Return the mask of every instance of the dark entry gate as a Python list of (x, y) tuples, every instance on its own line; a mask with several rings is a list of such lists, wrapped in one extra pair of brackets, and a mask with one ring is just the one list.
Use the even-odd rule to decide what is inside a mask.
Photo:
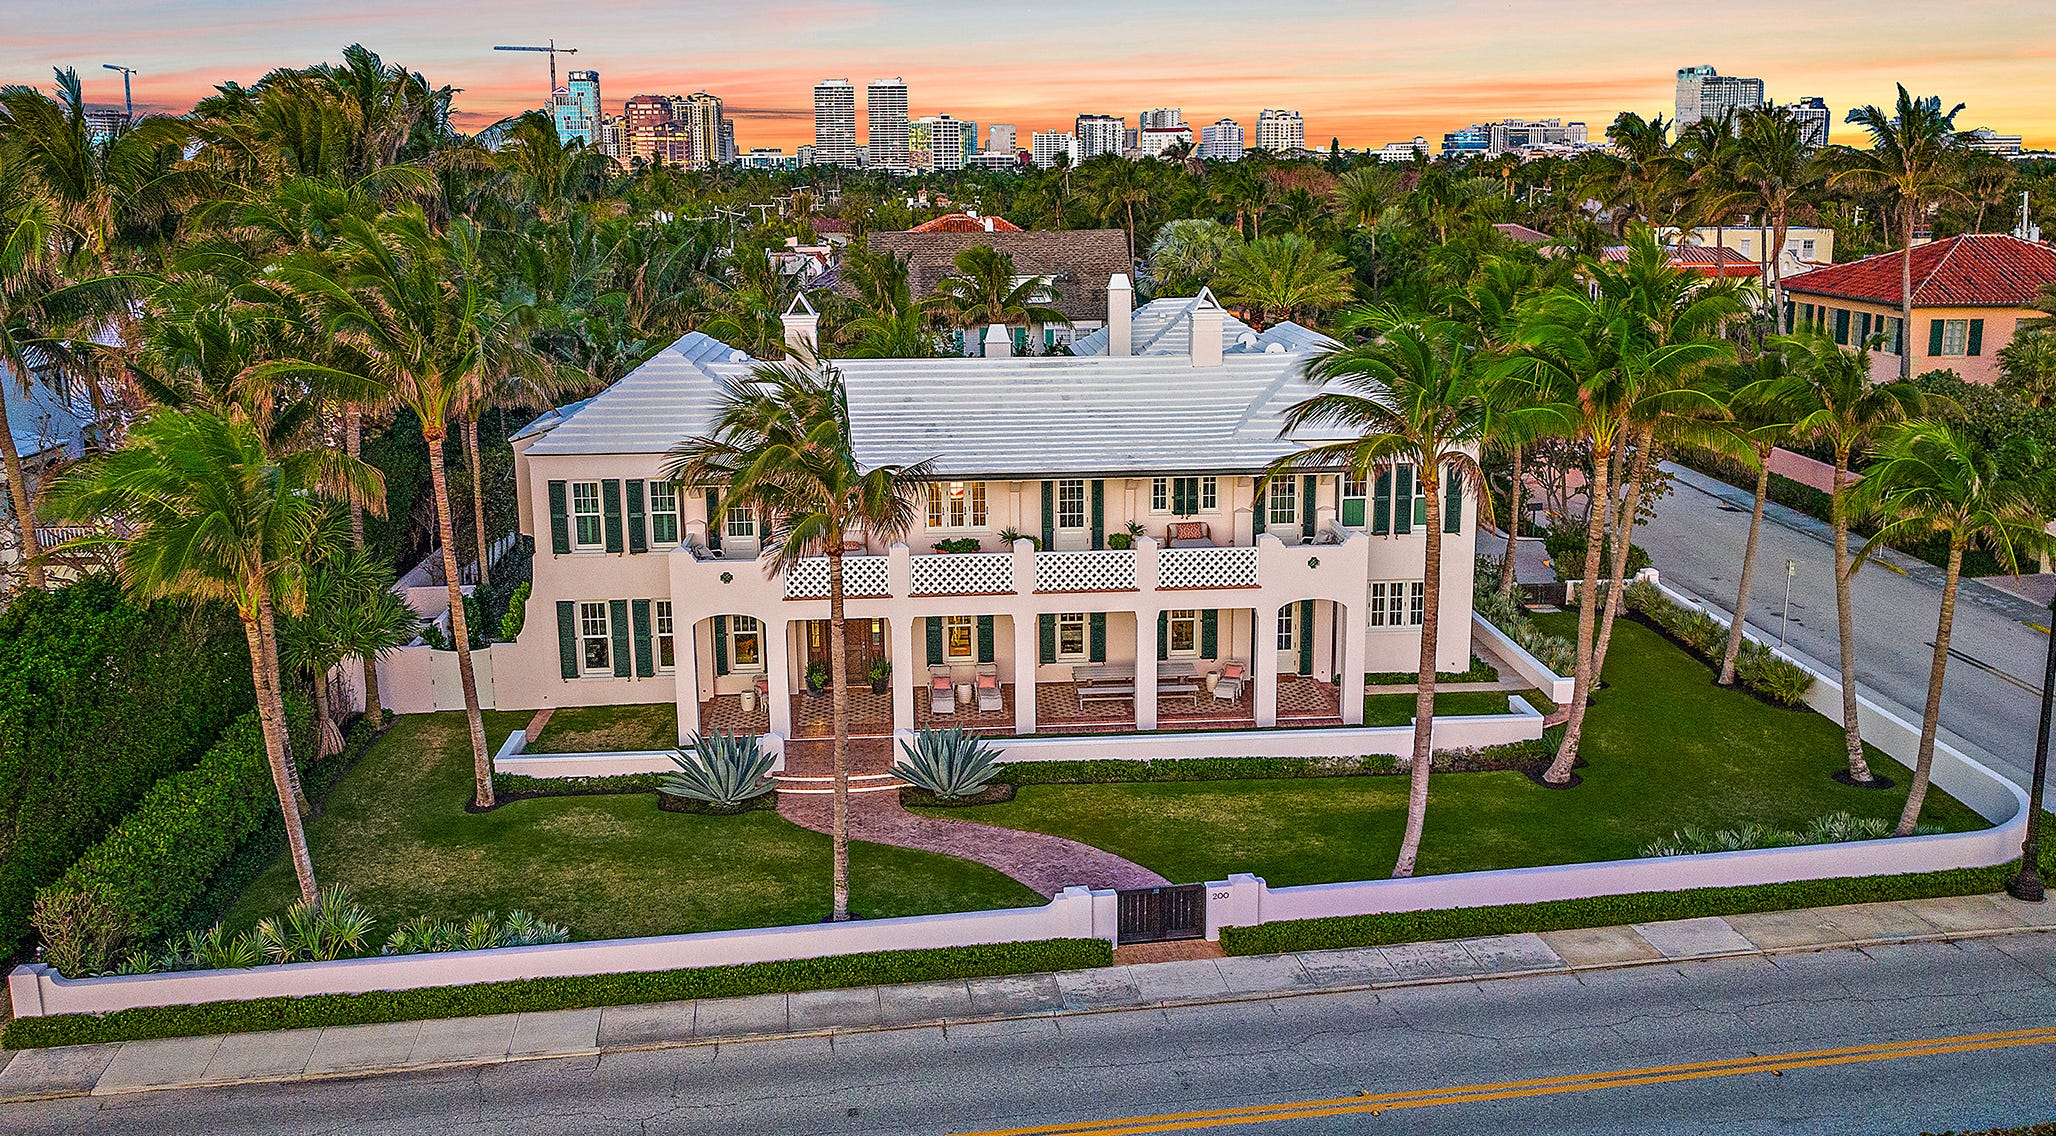
[(1123, 945), (1139, 943), (1198, 938), (1204, 935), (1206, 900), (1204, 884), (1193, 884), (1118, 890), (1118, 942)]

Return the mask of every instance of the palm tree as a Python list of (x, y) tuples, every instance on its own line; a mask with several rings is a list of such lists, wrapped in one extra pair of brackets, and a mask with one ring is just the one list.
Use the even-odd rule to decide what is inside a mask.
[[(1523, 305), (1543, 289), (1544, 267), (1532, 258), (1496, 256), (1488, 258), (1466, 284), (1449, 292), (1442, 301), (1453, 319), (1467, 328), (1479, 351), (1492, 363), (1510, 356), (1519, 338)], [(1493, 441), (1507, 448), (1510, 468), (1509, 500), (1505, 516), (1508, 532), (1501, 563), (1500, 592), (1510, 596), (1515, 588), (1515, 563), (1521, 517), (1525, 511), (1524, 446), (1536, 438), (1525, 430), (1519, 417), (1501, 417), (1496, 427)], [(1508, 368), (1494, 370), (1495, 403), (1508, 410), (1526, 404), (1533, 393), (1519, 375)]]
[(280, 659), (285, 668), (311, 676), (321, 757), (340, 752), (345, 744), (338, 726), (339, 713), (330, 692), (328, 673), (352, 656), (372, 662), (413, 640), (422, 620), (393, 592), (393, 574), (366, 551), (349, 546), (311, 565), (306, 584), (304, 612), (284, 618), (278, 629)]
[(965, 329), (1004, 324), (1071, 324), (1067, 315), (1049, 304), (1057, 298), (1052, 277), (1019, 275), (1011, 255), (990, 245), (974, 244), (961, 249), (953, 259), (955, 271), (937, 282), (929, 301), (953, 326)]
[(1884, 522), (1863, 548), (1859, 561), (1878, 545), (1901, 535), (1946, 536), (1948, 553), (1921, 731), (1909, 794), (1894, 835), (1913, 835), (1927, 793), (1940, 713), (1959, 583), (1965, 551), (1975, 546), (1991, 551), (2008, 571), (2017, 573), (2022, 554), (2046, 550), (2052, 544), (2042, 525), (2052, 482), (2042, 443), (2030, 436), (2013, 436), (1990, 446), (1971, 433), (1941, 422), (1917, 421), (1890, 427), (1880, 447), (1880, 460), (1872, 465), (1854, 495), (1857, 509), (1884, 518)]
[(1633, 112), (1622, 112), (1605, 132), (1614, 152), (1594, 157), (1586, 190), (1612, 211), (1614, 233), (1624, 235), (1635, 221), (1654, 227), (1670, 224), (1682, 183), (1669, 140), (1670, 124), (1661, 115), (1646, 120)]
[(1393, 878), (1411, 877), (1416, 866), (1428, 799), (1437, 665), (1445, 477), (1455, 479), (1478, 501), (1480, 514), (1490, 514), (1490, 499), (1476, 452), (1488, 436), (1494, 412), (1490, 380), (1463, 327), (1451, 321), (1413, 318), (1378, 309), (1356, 309), (1341, 320), (1344, 330), (1368, 332), (1368, 340), (1327, 350), (1308, 362), (1308, 377), (1328, 388), (1292, 406), (1285, 415), (1281, 438), (1305, 426), (1349, 432), (1354, 438), (1312, 446), (1271, 464), (1265, 478), (1288, 475), (1297, 469), (1342, 467), (1354, 476), (1367, 478), (1401, 463), (1413, 465), (1426, 500), (1423, 606), (1407, 818)]
[(849, 682), (846, 653), (844, 542), (848, 533), (867, 532), (889, 540), (905, 535), (916, 519), (915, 498), (929, 472), (928, 465), (860, 467), (855, 456), (845, 387), (839, 372), (818, 358), (763, 365), (723, 391), (710, 433), (681, 441), (670, 450), (665, 473), (692, 487), (717, 492), (714, 516), (742, 506), (770, 518), (771, 532), (764, 545), (766, 574), (788, 571), (810, 556), (825, 556), (828, 570), (834, 793), (832, 811), (832, 919), (849, 919), (848, 806), (849, 780)]
[(1720, 448), (1742, 456), (1755, 471), (1756, 483), (1733, 615), (1716, 679), (1717, 685), (1732, 685), (1743, 638), (1763, 517), (1768, 497), (1771, 453), (1792, 434), (1793, 409), (1780, 403), (1778, 395), (1790, 381), (1783, 353), (1770, 350), (1734, 372), (1735, 387), (1725, 401), (1726, 416), (1720, 430), (1731, 444)]
[(43, 589), (47, 578), (40, 558), (32, 486), (11, 430), (5, 427), (9, 397), (26, 397), (44, 366), (63, 367), (75, 354), (66, 334), (59, 232), (63, 226), (50, 199), (15, 171), (4, 151), (0, 149), (0, 372), (0, 430), (0, 477), (6, 481), (11, 515), (20, 544), (26, 586)]
[(1997, 386), (2032, 406), (2044, 409), (2056, 404), (2056, 331), (2030, 326), (2018, 331), (2007, 345), (1997, 353), (2002, 375)]
[(135, 425), (121, 449), (88, 459), (52, 488), (53, 513), (82, 524), (119, 517), (129, 535), (121, 541), (120, 571), (127, 587), (144, 599), (172, 596), (226, 600), (234, 606), (246, 633), (257, 706), (267, 755), (303, 902), (318, 903), (313, 870), (301, 824), (304, 801), (292, 760), (276, 650), (277, 615), (304, 610), (309, 556), (334, 554), (342, 543), (334, 505), (344, 498), (360, 499), (376, 509), (383, 498), (383, 481), (375, 470), (324, 447), (274, 455), (258, 427), (243, 416), (193, 408), (185, 411), (159, 410)]
[(1871, 773), (1863, 753), (1858, 714), (1853, 618), (1849, 581), (1856, 567), (1849, 552), (1851, 456), (1869, 444), (1887, 427), (1918, 416), (1926, 403), (1919, 388), (1907, 381), (1871, 384), (1868, 347), (1847, 350), (1817, 331), (1805, 330), (1777, 340), (1792, 374), (1775, 395), (1793, 407), (1793, 436), (1814, 438), (1831, 446), (1833, 454), (1830, 518), (1833, 540), (1843, 718), (1850, 781), (1867, 787), (1884, 781)]
[(1814, 148), (1807, 143), (1804, 127), (1786, 106), (1746, 110), (1739, 116), (1731, 170), (1735, 188), (1768, 223), (1769, 239), (1763, 243), (1759, 266), (1767, 285), (1778, 332), (1790, 330), (1784, 311), (1782, 255), (1790, 224), (1792, 207), (1803, 192), (1819, 182), (1818, 162)]
[(1213, 278), (1221, 261), (1242, 240), (1233, 229), (1212, 219), (1176, 219), (1161, 226), (1148, 252), (1149, 275), (1155, 285), (1154, 294), (1161, 296), (1193, 295)]
[(1844, 149), (1840, 168), (1829, 177), (1830, 184), (1887, 194), (1896, 210), (1901, 247), (1900, 379), (1910, 378), (1913, 297), (1910, 261), (1915, 231), (1931, 205), (1962, 194), (1961, 150), (1956, 146), (1955, 116), (1965, 108), (1961, 102), (1945, 113), (1938, 96), (1914, 97), (1900, 84), (1893, 111), (1870, 105), (1850, 110), (1846, 121), (1862, 126), (1871, 136), (1872, 146), (1867, 150)]
[(1089, 195), (1105, 217), (1119, 221), (1126, 235), (1128, 258), (1131, 264), (1137, 259), (1137, 206), (1148, 206), (1151, 196), (1151, 183), (1157, 166), (1129, 160), (1119, 155), (1110, 154), (1093, 158), (1082, 165), (1079, 172), (1087, 181)]
[(1354, 292), (1352, 276), (1344, 259), (1299, 235), (1289, 234), (1257, 239), (1230, 250), (1222, 259), (1212, 284), (1224, 302), (1247, 308), (1261, 325), (1332, 309), (1350, 301)]

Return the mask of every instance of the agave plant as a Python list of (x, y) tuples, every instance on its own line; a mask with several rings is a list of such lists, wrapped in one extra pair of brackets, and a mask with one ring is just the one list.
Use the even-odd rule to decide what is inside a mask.
[(509, 913), (501, 925), (501, 946), (528, 946), (567, 942), (570, 938), (569, 929), (563, 926), (545, 921), (528, 912), (516, 910)]
[(978, 794), (997, 774), (997, 749), (988, 742), (967, 733), (959, 726), (943, 730), (925, 730), (918, 733), (912, 743), (901, 742), (902, 756), (894, 765), (893, 772), (897, 777), (944, 800), (953, 800)]
[(663, 776), (661, 792), (723, 808), (737, 808), (771, 791), (773, 784), (769, 776), (775, 759), (761, 750), (757, 736), (717, 730), (694, 736), (671, 758), (679, 769)]
[(281, 918), (265, 918), (255, 928), (256, 940), (270, 962), (328, 961), (361, 952), (372, 927), (372, 919), (364, 908), (350, 900), (346, 890), (339, 884), (321, 889), (317, 905), (310, 905), (303, 900), (292, 904)]

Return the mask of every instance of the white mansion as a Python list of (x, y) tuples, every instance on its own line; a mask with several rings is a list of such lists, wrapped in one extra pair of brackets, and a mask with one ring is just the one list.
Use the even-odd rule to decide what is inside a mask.
[[(1313, 392), (1303, 364), (1329, 340), (1289, 321), (1259, 332), (1226, 313), (1208, 294), (1132, 307), (1127, 278), (1113, 278), (1106, 326), (1077, 341), (1073, 357), (1013, 357), (1005, 328), (989, 331), (985, 358), (835, 360), (846, 384), (857, 456), (864, 463), (934, 463), (920, 523), (899, 542), (852, 532), (846, 560), (849, 664), (860, 736), (946, 724), (1016, 735), (1361, 723), (1365, 672), (1413, 670), (1421, 616), (1425, 505), (1408, 465), (1364, 481), (1330, 472), (1278, 479), (1256, 494), (1265, 465), (1308, 439), (1279, 436), (1284, 410)], [(706, 431), (722, 385), (747, 376), (758, 361), (700, 333), (688, 334), (594, 398), (544, 414), (514, 437), (520, 528), (536, 541), (533, 593), (520, 637), (491, 651), (495, 702), (501, 709), (676, 702), (681, 733), (715, 727), (768, 733), (778, 740), (826, 733), (828, 699), (817, 693), (828, 649), (825, 561), (774, 574), (760, 561), (761, 519), (741, 509), (710, 518), (708, 495), (675, 486), (662, 472), (674, 444)], [(1464, 670), (1470, 658), (1473, 502), (1451, 493), (1444, 584), (1439, 669)], [(814, 316), (802, 309), (787, 316), (789, 343), (812, 339)]]

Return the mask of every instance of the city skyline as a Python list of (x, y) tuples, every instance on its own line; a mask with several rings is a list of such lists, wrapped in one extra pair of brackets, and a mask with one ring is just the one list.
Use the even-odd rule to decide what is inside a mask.
[[(470, 131), (547, 101), (548, 67), (543, 56), (491, 52), (493, 44), (547, 42), (579, 48), (558, 66), (601, 71), (609, 114), (629, 95), (707, 90), (722, 97), (745, 147), (795, 147), (813, 140), (812, 86), (825, 77), (903, 76), (913, 114), (1016, 123), (1022, 134), (1069, 127), (1078, 114), (1104, 113), (1133, 119), (1149, 106), (1181, 106), (1188, 124), (1232, 118), (1253, 129), (1260, 108), (1288, 106), (1305, 114), (1308, 145), (1370, 147), (1504, 117), (1553, 117), (1590, 122), (1595, 137), (1618, 111), (1671, 115), (1677, 68), (1708, 63), (1723, 73), (1763, 78), (1771, 101), (1824, 96), (1838, 125), (1848, 106), (1891, 101), (1893, 83), (1970, 104), (1960, 122), (2023, 135), (2030, 146), (2056, 145), (2056, 100), (2047, 99), (2056, 39), (2000, 0), (1962, 0), (1940, 24), (1929, 9), (1896, 0), (1869, 6), (1861, 28), (1828, 13), (1789, 10), (1762, 0), (1737, 0), (1709, 16), (1668, 5), (1628, 23), (1594, 0), (1539, 7), (1470, 0), (1392, 0), (1371, 11), (1338, 16), (1313, 3), (1292, 0), (1266, 15), (1267, 27), (1322, 27), (1321, 35), (1275, 37), (1272, 51), (1252, 50), (1250, 36), (1223, 33), (1245, 9), (1206, 1), (1177, 7), (1149, 0), (1109, 13), (1105, 6), (1060, 0), (1037, 9), (1037, 28), (1092, 25), (1096, 32), (1054, 53), (1042, 33), (938, 44), (917, 33), (934, 19), (934, 8), (895, 0), (850, 4), (781, 0), (746, 9), (633, 1), (582, 14), (529, 0), (507, 0), (484, 22), (370, 0), (339, 0), (312, 14), (275, 0), (141, 0), (117, 10), (96, 3), (64, 10), (62, 26), (47, 5), (0, 0), (12, 42), (0, 81), (49, 88), (51, 66), (77, 67), (92, 103), (119, 106), (121, 80), (101, 63), (135, 66), (138, 111), (183, 111), (221, 82), (253, 83), (269, 68), (336, 59), (351, 41), (458, 89), (459, 126)], [(658, 27), (676, 27), (694, 46), (688, 62)], [(718, 14), (719, 33), (688, 32)], [(1780, 29), (1774, 36), (1743, 34), (1749, 27)]]

